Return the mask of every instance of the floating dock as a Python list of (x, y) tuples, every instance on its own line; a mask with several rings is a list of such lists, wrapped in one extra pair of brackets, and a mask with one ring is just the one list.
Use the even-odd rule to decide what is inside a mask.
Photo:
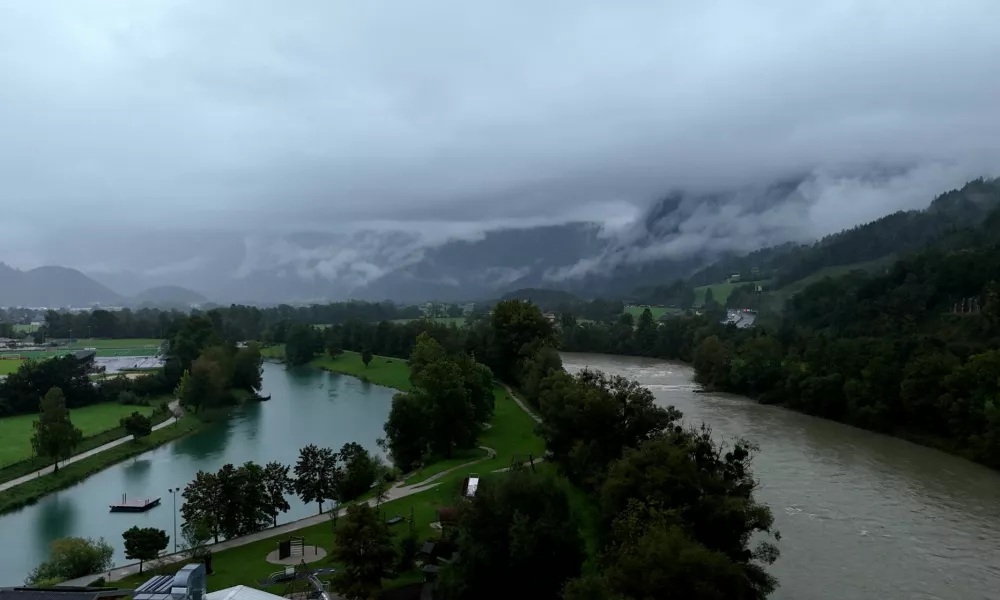
[(160, 504), (161, 498), (147, 498), (130, 500), (123, 494), (121, 502), (110, 505), (110, 512), (145, 512)]

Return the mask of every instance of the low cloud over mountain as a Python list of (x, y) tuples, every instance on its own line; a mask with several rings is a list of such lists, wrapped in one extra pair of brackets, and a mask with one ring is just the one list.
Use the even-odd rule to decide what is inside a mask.
[[(293, 5), (222, 0), (206, 3), (53, 0), (0, 6), (0, 199), (0, 259), (22, 269), (55, 264), (80, 268), (127, 295), (154, 285), (178, 284), (214, 299), (288, 299), (371, 294), (418, 296), (471, 286), (476, 294), (524, 280), (586, 286), (624, 268), (654, 278), (680, 273), (722, 251), (747, 249), (782, 239), (807, 239), (903, 207), (926, 204), (938, 191), (979, 175), (994, 175), (1000, 158), (1000, 61), (1000, 39), (995, 30), (1000, 4), (984, 0), (924, 1), (917, 10), (897, 2), (791, 1), (621, 4), (563, 0), (531, 4), (447, 0), (411, 5), (304, 0)], [(473, 268), (458, 259), (462, 253), (480, 258)]]

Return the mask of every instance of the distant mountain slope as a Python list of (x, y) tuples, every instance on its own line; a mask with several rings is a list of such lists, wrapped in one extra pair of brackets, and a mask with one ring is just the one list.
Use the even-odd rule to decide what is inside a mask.
[(208, 301), (206, 297), (194, 291), (178, 286), (168, 286), (154, 287), (143, 291), (136, 295), (133, 300), (138, 303), (161, 304), (182, 305), (186, 306), (196, 304), (202, 304)]
[(690, 279), (691, 283), (698, 286), (716, 283), (735, 273), (740, 273), (743, 278), (772, 279), (772, 288), (780, 288), (807, 277), (823, 269), (873, 261), (892, 255), (901, 256), (915, 251), (931, 243), (967, 228), (978, 226), (1000, 203), (1000, 180), (977, 179), (956, 190), (949, 191), (939, 196), (924, 210), (899, 211), (862, 225), (826, 237), (810, 245), (786, 244), (763, 249), (741, 256), (725, 258), (695, 273)]
[(111, 305), (122, 303), (123, 298), (115, 292), (74, 269), (55, 266), (46, 266), (24, 271), (19, 270), (0, 263), (0, 305), (7, 306), (48, 307), (84, 307), (96, 303)]

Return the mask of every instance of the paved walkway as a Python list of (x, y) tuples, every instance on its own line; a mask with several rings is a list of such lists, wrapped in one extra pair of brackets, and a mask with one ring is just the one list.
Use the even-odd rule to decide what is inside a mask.
[[(93, 449), (73, 456), (66, 460), (59, 463), (60, 468), (68, 465), (90, 457), (130, 441), (134, 438), (131, 436), (126, 436)], [(54, 471), (54, 464), (32, 473), (0, 484), (0, 493), (27, 482), (49, 474)], [(155, 431), (171, 425), (177, 421), (177, 417), (174, 416), (158, 424), (152, 428)], [(170, 409), (176, 416), (179, 405), (178, 401), (175, 400), (168, 405)]]
[(519, 405), (522, 410), (538, 423), (542, 423), (542, 419), (533, 412), (512, 390), (508, 385), (503, 383), (501, 384), (512, 399)]

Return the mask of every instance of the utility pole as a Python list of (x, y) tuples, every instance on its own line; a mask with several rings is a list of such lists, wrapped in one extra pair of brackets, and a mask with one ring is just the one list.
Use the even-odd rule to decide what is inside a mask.
[(174, 543), (174, 553), (176, 554), (178, 550), (177, 537), (177, 517), (176, 494), (180, 489), (175, 487), (168, 489), (168, 492), (172, 494), (173, 498), (173, 525), (174, 535), (173, 539)]

